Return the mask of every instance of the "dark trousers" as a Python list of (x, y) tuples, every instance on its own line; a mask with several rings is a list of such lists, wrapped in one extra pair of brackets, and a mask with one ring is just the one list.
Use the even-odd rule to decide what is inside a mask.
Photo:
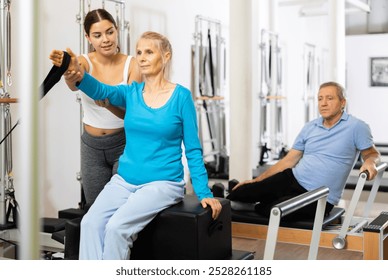
[[(233, 201), (237, 201), (253, 203), (258, 202), (255, 207), (256, 212), (264, 216), (268, 217), (270, 216), (270, 212), (273, 206), (279, 203), (307, 192), (296, 180), (291, 169), (287, 169), (267, 178), (259, 182), (251, 183), (243, 185), (230, 193), (227, 198)], [(304, 207), (288, 215), (283, 219), (288, 220), (293, 220), (310, 219), (314, 218), (316, 210), (317, 202), (315, 202)], [(329, 214), (333, 207), (333, 205), (327, 202), (325, 211), (325, 215)]]

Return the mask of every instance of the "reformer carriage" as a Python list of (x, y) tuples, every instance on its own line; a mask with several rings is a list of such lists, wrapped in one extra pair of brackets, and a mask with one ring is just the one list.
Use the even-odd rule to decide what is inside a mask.
[(338, 207), (334, 207), (329, 216), (323, 217), (324, 208), (318, 204), (316, 220), (299, 221), (295, 222), (282, 222), (280, 218), (298, 209), (307, 203), (311, 203), (320, 199), (326, 199), (328, 193), (324, 186), (316, 191), (309, 192), (299, 197), (277, 205), (272, 209), (270, 219), (261, 216), (254, 212), (232, 210), (232, 235), (235, 237), (262, 239), (266, 240), (266, 245), (264, 258), (273, 258), (276, 245), (276, 241), (294, 244), (306, 245), (310, 245), (309, 259), (316, 258), (319, 247), (334, 248), (341, 250), (347, 250), (361, 252), (363, 253), (363, 259), (370, 259), (379, 260), (388, 258), (388, 242), (387, 238), (388, 228), (388, 213), (383, 210), (377, 218), (370, 218), (370, 212), (379, 189), (384, 172), (388, 166), (387, 163), (383, 163), (378, 166), (378, 176), (374, 179), (362, 217), (357, 217), (354, 214), (367, 179), (367, 173), (361, 173), (349, 205), (346, 209)]

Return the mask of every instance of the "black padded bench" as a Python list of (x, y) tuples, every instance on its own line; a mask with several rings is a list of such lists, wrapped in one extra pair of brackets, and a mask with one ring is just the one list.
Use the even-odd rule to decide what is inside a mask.
[(211, 216), (211, 207), (203, 208), (196, 197), (192, 195), (186, 195), (183, 201), (161, 212), (157, 216), (139, 235), (131, 251), (131, 259), (191, 259), (195, 260), (216, 259), (229, 259), (232, 255), (231, 222), (231, 215), (230, 200), (219, 198), (223, 208), (221, 213), (217, 220), (213, 220)]
[[(246, 251), (232, 250), (231, 223), (231, 214), (230, 201), (223, 198), (218, 198), (222, 204), (223, 208), (221, 213), (217, 220), (213, 220), (211, 216), (211, 207), (203, 208), (200, 204), (195, 195), (185, 195), (183, 201), (159, 213), (155, 218), (138, 236), (131, 251), (131, 259), (144, 260), (155, 260), (159, 259), (172, 260), (184, 260), (229, 259), (254, 259), (254, 253)], [(65, 224), (66, 229), (62, 231), (54, 232), (52, 238), (63, 241), (65, 245), (65, 259), (78, 259), (80, 226), (81, 217), (69, 220)], [(64, 236), (66, 231), (66, 239)]]

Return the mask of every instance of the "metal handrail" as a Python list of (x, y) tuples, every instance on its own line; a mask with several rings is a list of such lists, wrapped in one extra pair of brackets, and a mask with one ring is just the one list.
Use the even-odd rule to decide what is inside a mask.
[(288, 200), (280, 203), (274, 206), (278, 208), (281, 213), (282, 218), (283, 217), (318, 200), (323, 197), (328, 196), (329, 191), (328, 187), (323, 187), (310, 191)]
[[(349, 232), (349, 227), (351, 222), (354, 215), (355, 210), (360, 198), (367, 179), (369, 175), (368, 171), (364, 171), (360, 173), (358, 181), (354, 192), (348, 208), (346, 212), (344, 220), (341, 227), (340, 233), (333, 239), (332, 243), (334, 248), (339, 249), (345, 248), (346, 244), (346, 237)], [(385, 161), (376, 167), (377, 173), (370, 195), (366, 206), (364, 214), (364, 219), (369, 213), (370, 208), (373, 203), (382, 178), (384, 172), (388, 165)], [(368, 222), (365, 220), (360, 222), (360, 226), (355, 227), (356, 231), (357, 230)]]
[(324, 186), (300, 195), (278, 204), (272, 208), (270, 218), (267, 235), (267, 239), (264, 252), (264, 260), (273, 260), (280, 223), (281, 218), (294, 212), (297, 210), (317, 201), (317, 205), (312, 234), (308, 259), (316, 259), (318, 251), (320, 236), (324, 217), (324, 213), (326, 205), (326, 200), (329, 193), (329, 188)]

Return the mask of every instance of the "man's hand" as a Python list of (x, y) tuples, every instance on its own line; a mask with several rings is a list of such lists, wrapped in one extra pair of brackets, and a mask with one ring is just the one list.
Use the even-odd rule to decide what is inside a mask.
[(370, 163), (366, 162), (361, 166), (360, 171), (360, 175), (362, 172), (366, 172), (367, 176), (367, 180), (373, 180), (377, 174), (377, 169), (375, 164), (374, 163)]
[(360, 173), (366, 171), (368, 171), (369, 175), (366, 180), (373, 180), (377, 174), (377, 169), (376, 165), (380, 163), (381, 159), (380, 157), (380, 153), (378, 151), (375, 147), (376, 146), (373, 146), (369, 148), (361, 151), (361, 155), (364, 162), (361, 167), (360, 169)]
[(242, 186), (243, 185), (250, 183), (258, 182), (259, 180), (257, 176), (255, 179), (248, 180), (241, 182), (240, 182), (235, 186), (232, 188), (232, 192), (233, 191)]

